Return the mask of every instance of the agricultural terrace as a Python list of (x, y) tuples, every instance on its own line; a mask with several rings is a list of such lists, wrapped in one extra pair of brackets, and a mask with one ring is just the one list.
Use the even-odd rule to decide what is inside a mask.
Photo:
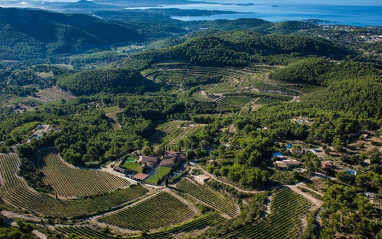
[(81, 217), (81, 216), (93, 214), (112, 209), (132, 200), (142, 196), (148, 191), (140, 186), (132, 186), (129, 188), (119, 190), (96, 197), (93, 197), (81, 200), (59, 200), (40, 193), (30, 188), (24, 180), (16, 175), (19, 170), (20, 160), (16, 154), (0, 154), (0, 174), (2, 181), (0, 189), (0, 195), (2, 199), (13, 206), (49, 216), (58, 217)]
[(153, 185), (157, 185), (164, 180), (167, 175), (171, 172), (171, 168), (169, 167), (161, 167), (157, 169), (154, 174), (150, 175), (145, 181), (145, 182)]
[(183, 223), (179, 225), (177, 225), (168, 230), (152, 233), (138, 238), (154, 239), (165, 238), (172, 238), (170, 234), (176, 234), (189, 231), (196, 230), (210, 226), (216, 225), (224, 220), (224, 218), (220, 216), (218, 212), (213, 212), (199, 217), (191, 221)]
[(74, 197), (79, 195), (86, 196), (95, 195), (126, 187), (130, 184), (128, 181), (122, 178), (118, 177), (106, 172), (95, 170), (84, 170), (70, 167), (61, 160), (56, 152), (52, 150), (45, 150), (40, 153), (42, 161), (42, 165), (41, 169), (44, 174), (43, 181), (46, 185), (52, 186), (57, 194), (63, 197)]
[(59, 227), (55, 227), (55, 230), (60, 233), (67, 237), (67, 236), (72, 235), (77, 236), (81, 236), (89, 238), (106, 239), (110, 239), (115, 237), (113, 237), (98, 231), (88, 226), (61, 226)]
[(221, 103), (231, 105), (237, 107), (243, 107), (251, 101), (252, 99), (251, 97), (237, 96), (227, 96), (220, 101)]
[(306, 214), (311, 206), (310, 202), (302, 196), (293, 192), (289, 189), (284, 188), (276, 191), (274, 194), (271, 207), (271, 213), (269, 216), (262, 218), (251, 224), (242, 227), (220, 238), (251, 238), (278, 239), (297, 238), (302, 231), (302, 226), (301, 217)]
[(149, 140), (152, 144), (159, 144), (173, 146), (171, 145), (176, 145), (176, 143), (185, 138), (200, 131), (204, 126), (202, 125), (190, 125), (182, 127), (182, 124), (186, 124), (190, 122), (184, 121), (171, 121), (160, 125), (156, 128), (156, 132), (155, 133)]
[(240, 211), (238, 205), (232, 201), (228, 199), (219, 193), (208, 186), (204, 185), (201, 185), (194, 183), (187, 179), (184, 179), (175, 186), (180, 190), (194, 197), (216, 209), (232, 217), (234, 217), (238, 215)]
[(142, 230), (159, 228), (161, 227), (179, 223), (189, 218), (194, 215), (193, 211), (186, 205), (173, 196), (166, 192), (161, 192), (132, 206), (103, 217), (99, 219), (99, 221), (116, 226), (137, 230)]

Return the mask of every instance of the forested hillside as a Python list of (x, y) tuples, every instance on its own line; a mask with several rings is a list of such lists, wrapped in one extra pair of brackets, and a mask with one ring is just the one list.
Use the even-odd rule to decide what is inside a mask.
[(289, 62), (295, 61), (296, 57), (303, 56), (328, 56), (339, 59), (343, 58), (348, 52), (344, 49), (335, 45), (331, 42), (318, 38), (307, 36), (273, 35), (262, 35), (254, 32), (242, 31), (234, 31), (232, 32), (218, 32), (213, 34), (213, 36), (204, 36), (195, 38), (173, 47), (157, 50), (148, 51), (135, 56), (140, 59), (149, 59), (154, 61), (170, 59), (186, 60), (192, 63), (202, 65), (225, 65), (232, 66), (247, 65), (251, 63), (285, 64)]
[(53, 59), (62, 54), (74, 54), (83, 52), (93, 48), (101, 47), (109, 44), (141, 40), (144, 36), (128, 26), (119, 23), (107, 22), (90, 16), (75, 14), (65, 14), (35, 10), (31, 10), (8, 8), (0, 8), (0, 24), (1, 30), (0, 42), (1, 51), (0, 60), (30, 60), (36, 62), (52, 58)]

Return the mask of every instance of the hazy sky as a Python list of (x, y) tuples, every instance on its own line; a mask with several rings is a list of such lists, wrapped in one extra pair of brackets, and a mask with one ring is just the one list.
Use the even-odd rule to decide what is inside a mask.
[[(308, 3), (316, 4), (339, 5), (359, 5), (363, 6), (365, 5), (382, 6), (382, 0), (368, 0), (364, 1), (356, 0), (303, 0), (305, 1), (299, 0), (204, 0), (208, 2), (225, 3), (254, 3), (254, 4), (258, 3), (265, 4), (263, 3), (276, 4), (280, 4), (284, 3), (293, 4), (310, 4)], [(11, 1), (5, 0), (0, 0), (0, 3), (12, 2), (21, 4), (22, 2), (26, 3), (41, 2), (75, 2), (79, 0), (9, 0)], [(202, 0), (194, 0), (197, 1), (204, 1)], [(131, 0), (132, 3), (135, 0)]]

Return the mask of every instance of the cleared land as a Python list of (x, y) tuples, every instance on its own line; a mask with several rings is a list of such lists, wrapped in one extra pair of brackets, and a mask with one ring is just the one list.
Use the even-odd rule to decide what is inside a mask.
[(103, 171), (93, 170), (84, 170), (70, 167), (61, 160), (55, 151), (51, 150), (45, 150), (40, 152), (43, 164), (41, 169), (44, 174), (43, 181), (46, 184), (52, 186), (55, 192), (62, 197), (86, 196), (95, 195), (126, 187), (130, 184), (128, 181), (124, 179)]
[(2, 199), (16, 207), (22, 208), (49, 216), (60, 217), (78, 217), (101, 212), (121, 205), (129, 201), (143, 196), (147, 191), (146, 189), (140, 186), (134, 186), (124, 189), (115, 191), (101, 196), (89, 198), (81, 200), (58, 200), (40, 193), (29, 187), (24, 180), (16, 175), (19, 170), (20, 160), (16, 154), (0, 154), (0, 172), (1, 180), (0, 195)]
[(47, 88), (41, 91), (36, 94), (39, 97), (29, 97), (32, 99), (36, 99), (43, 102), (58, 101), (63, 99), (67, 100), (75, 98), (70, 92), (64, 91), (58, 88), (59, 87), (54, 87), (52, 88)]
[(110, 224), (126, 228), (137, 230), (153, 229), (178, 223), (187, 219), (194, 215), (193, 211), (189, 209), (187, 205), (184, 204), (173, 196), (166, 192), (161, 192), (156, 195), (133, 206), (121, 210), (115, 213), (106, 216), (99, 219), (99, 221)]
[(274, 194), (271, 207), (271, 214), (268, 216), (258, 220), (252, 224), (249, 224), (223, 236), (220, 238), (262, 238), (266, 239), (271, 238), (271, 239), (298, 238), (302, 228), (302, 223), (300, 219), (304, 214), (306, 214), (311, 206), (310, 202), (302, 196), (295, 193), (288, 189), (283, 188), (276, 191)]
[(239, 213), (239, 209), (237, 205), (232, 201), (223, 196), (219, 193), (209, 187), (204, 185), (200, 185), (192, 182), (190, 180), (184, 179), (175, 186), (180, 190), (194, 197), (216, 209), (232, 217), (236, 217)]

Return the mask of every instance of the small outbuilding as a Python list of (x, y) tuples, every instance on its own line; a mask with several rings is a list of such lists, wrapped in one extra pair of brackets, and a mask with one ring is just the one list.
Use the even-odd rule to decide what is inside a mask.
[(133, 179), (138, 181), (141, 182), (145, 180), (149, 175), (142, 173), (138, 173), (134, 175), (133, 178)]
[(210, 177), (206, 175), (197, 175), (199, 176), (194, 176), (195, 181), (196, 181), (201, 184), (203, 185), (204, 184), (209, 180), (210, 180)]

